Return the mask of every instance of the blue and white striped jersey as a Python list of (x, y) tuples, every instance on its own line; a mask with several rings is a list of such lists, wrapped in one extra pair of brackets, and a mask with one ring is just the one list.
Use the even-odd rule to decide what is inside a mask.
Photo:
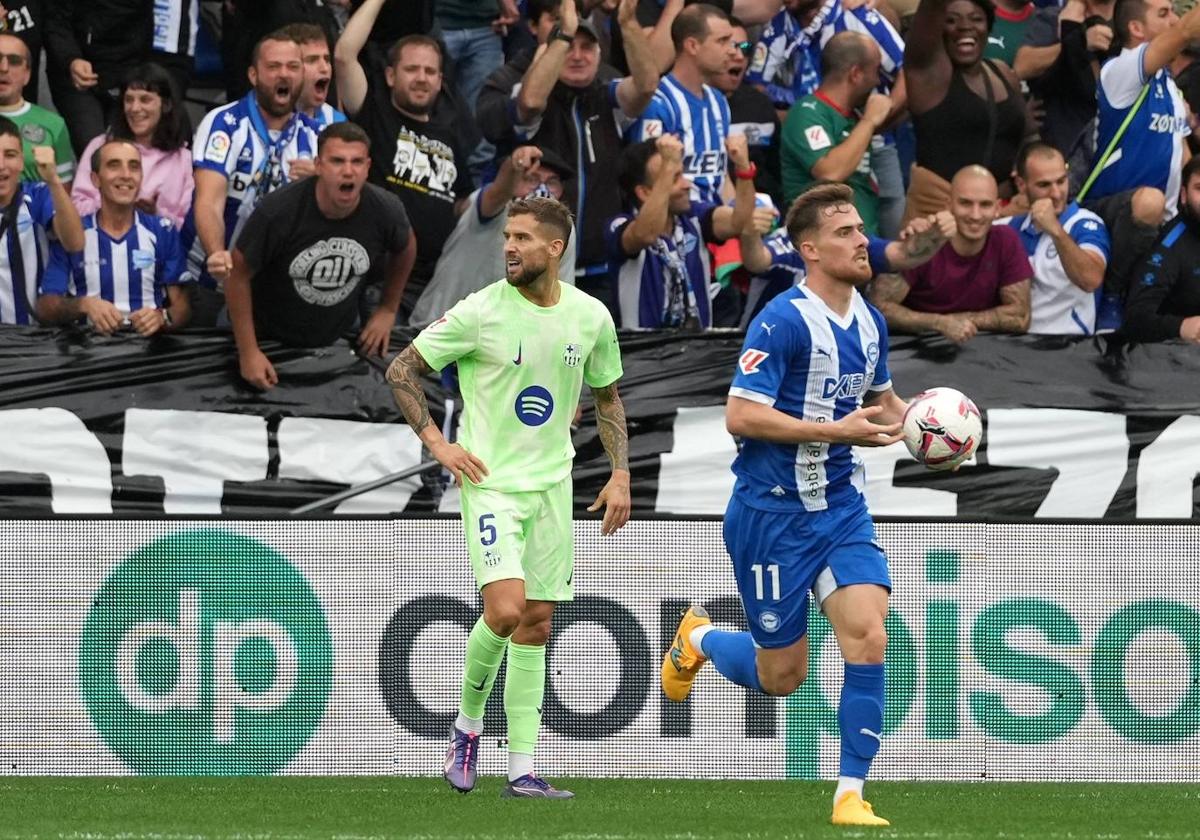
[[(48, 234), (55, 214), (49, 188), (42, 182), (32, 183), (22, 183), (15, 220), (12, 225), (5, 224), (0, 240), (0, 323), (22, 325), (36, 323), (33, 308), (36, 303), (38, 284), (48, 257)], [(8, 217), (7, 208), (0, 215)]]
[(903, 62), (904, 42), (900, 35), (885, 18), (864, 5), (850, 12), (845, 11), (840, 0), (827, 0), (814, 17), (804, 28), (785, 8), (776, 14), (764, 29), (757, 44), (745, 77), (750, 84), (763, 85), (778, 108), (788, 108), (797, 100), (812, 93), (820, 83), (820, 54), (825, 44), (838, 32), (855, 31), (870, 37), (878, 44), (881, 54), (881, 92), (891, 91)]
[[(887, 363), (888, 339), (884, 317), (855, 290), (845, 318), (834, 312), (802, 282), (769, 302), (749, 327), (729, 395), (762, 403), (797, 418), (813, 422), (835, 422), (862, 406), (865, 392), (884, 392), (892, 387)], [(732, 467), (737, 479), (734, 492), (746, 505), (760, 509), (795, 512), (823, 510), (865, 487), (862, 464), (849, 445), (820, 443), (784, 444), (746, 438)]]
[(632, 142), (639, 142), (666, 134), (675, 134), (684, 145), (683, 174), (694, 184), (690, 195), (693, 201), (721, 203), (720, 191), (727, 167), (725, 144), (731, 123), (729, 107), (724, 95), (705, 84), (702, 97), (697, 97), (676, 80), (673, 75), (667, 74), (662, 78), (650, 103), (641, 116), (630, 128), (627, 137)]
[(69, 255), (59, 243), (51, 245), (51, 257), (42, 282), (41, 293), (79, 297), (99, 297), (111, 303), (122, 312), (129, 313), (144, 308), (164, 308), (165, 286), (180, 283), (184, 259), (178, 233), (170, 220), (136, 211), (134, 224), (122, 238), (116, 240), (99, 227), (97, 212), (83, 218), (85, 245), (82, 254)]
[[(262, 197), (288, 183), (288, 164), (295, 159), (316, 157), (317, 132), (309, 118), (295, 113), (281, 131), (268, 131), (252, 91), (237, 102), (214, 109), (205, 116), (196, 132), (193, 148), (194, 168), (219, 172), (229, 180), (225, 208), (225, 245), (227, 249), (235, 245), (242, 226)], [(187, 274), (210, 288), (216, 285), (204, 268), (207, 256), (196, 233), (193, 207), (185, 219), (182, 235), (187, 258)]]
[(1146, 99), (1138, 109), (1116, 148), (1092, 186), (1090, 198), (1100, 198), (1142, 186), (1157, 187), (1165, 192), (1168, 218), (1175, 215), (1180, 189), (1184, 137), (1192, 133), (1187, 118), (1187, 109), (1180, 92), (1167, 68), (1162, 68), (1149, 80), (1144, 74), (1144, 56), (1148, 43), (1134, 48), (1123, 49), (1119, 55), (1103, 65), (1098, 82), (1098, 116), (1096, 134), (1097, 159), (1109, 145), (1146, 82), (1151, 84)]
[(710, 286), (711, 270), (705, 243), (716, 240), (712, 230), (712, 214), (721, 205), (693, 201), (688, 212), (674, 217), (674, 225), (670, 234), (661, 234), (652, 245), (631, 257), (625, 254), (621, 239), (626, 228), (636, 218), (635, 214), (622, 213), (610, 220), (605, 236), (612, 274), (617, 282), (622, 325), (627, 328), (647, 329), (680, 328), (693, 319), (700, 328), (706, 329), (711, 326)]

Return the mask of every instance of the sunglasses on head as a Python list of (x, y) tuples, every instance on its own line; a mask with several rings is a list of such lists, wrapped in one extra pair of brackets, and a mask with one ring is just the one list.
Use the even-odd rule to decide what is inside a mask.
[(735, 42), (735, 46), (744, 56), (749, 57), (753, 50), (754, 45), (751, 41), (747, 41)]

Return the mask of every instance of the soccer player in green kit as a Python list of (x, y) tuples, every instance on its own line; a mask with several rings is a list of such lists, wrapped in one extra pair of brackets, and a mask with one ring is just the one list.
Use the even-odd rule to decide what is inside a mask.
[[(443, 775), (453, 788), (465, 794), (474, 787), (484, 707), (504, 655), (509, 655), (504, 697), (509, 746), (509, 780), (502, 793), (505, 797), (568, 798), (573, 794), (550, 786), (534, 772), (533, 758), (540, 722), (546, 666), (546, 647), (555, 603), (573, 598), (572, 469), (571, 425), (584, 382), (592, 389), (600, 437), (612, 464), (612, 475), (589, 510), (605, 508), (601, 533), (612, 534), (628, 520), (631, 506), (626, 418), (616, 385), (623, 372), (612, 315), (600, 301), (558, 280), (559, 260), (573, 229), (569, 210), (554, 199), (537, 197), (511, 201), (504, 233), (506, 277), (463, 299), (419, 335), (390, 365), (386, 376), (405, 418), (435, 458), (452, 473), (461, 490), (462, 516), (473, 570), (485, 607), (469, 636), (458, 717), (451, 730)], [(457, 443), (448, 443), (430, 416), (420, 377), (456, 361), (464, 407)]]

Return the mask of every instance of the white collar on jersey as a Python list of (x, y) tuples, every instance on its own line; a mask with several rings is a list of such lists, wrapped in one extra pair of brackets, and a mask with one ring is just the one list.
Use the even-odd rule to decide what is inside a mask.
[(798, 284), (806, 299), (810, 301), (817, 307), (842, 330), (847, 330), (853, 323), (858, 309), (857, 302), (858, 289), (852, 290), (851, 304), (845, 316), (840, 315), (829, 307), (822, 298), (810, 289), (803, 279)]

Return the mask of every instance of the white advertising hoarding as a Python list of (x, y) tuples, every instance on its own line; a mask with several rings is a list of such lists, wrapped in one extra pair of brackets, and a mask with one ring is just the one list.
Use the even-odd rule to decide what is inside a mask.
[[(458, 521), (341, 518), (303, 521), (53, 520), (0, 522), (0, 756), (5, 772), (20, 774), (208, 773), (436, 774), (457, 700), (462, 651), (478, 608)], [(885, 738), (871, 776), (888, 779), (948, 779), (1200, 781), (1200, 590), (1194, 573), (1198, 529), (1184, 525), (887, 524), (877, 526), (893, 575)], [(706, 668), (685, 705), (665, 702), (658, 689), (659, 659), (683, 605), (703, 602), (720, 623), (738, 625), (741, 615), (717, 520), (634, 521), (612, 538), (600, 538), (596, 521), (576, 523), (576, 602), (559, 608), (552, 639), (538, 763), (548, 775), (829, 778), (837, 772), (836, 701), (842, 666), (826, 622), (812, 616), (813, 662), (808, 683), (786, 700), (749, 695)], [(505, 765), (501, 691), (489, 703), (480, 770), (499, 773)]]

